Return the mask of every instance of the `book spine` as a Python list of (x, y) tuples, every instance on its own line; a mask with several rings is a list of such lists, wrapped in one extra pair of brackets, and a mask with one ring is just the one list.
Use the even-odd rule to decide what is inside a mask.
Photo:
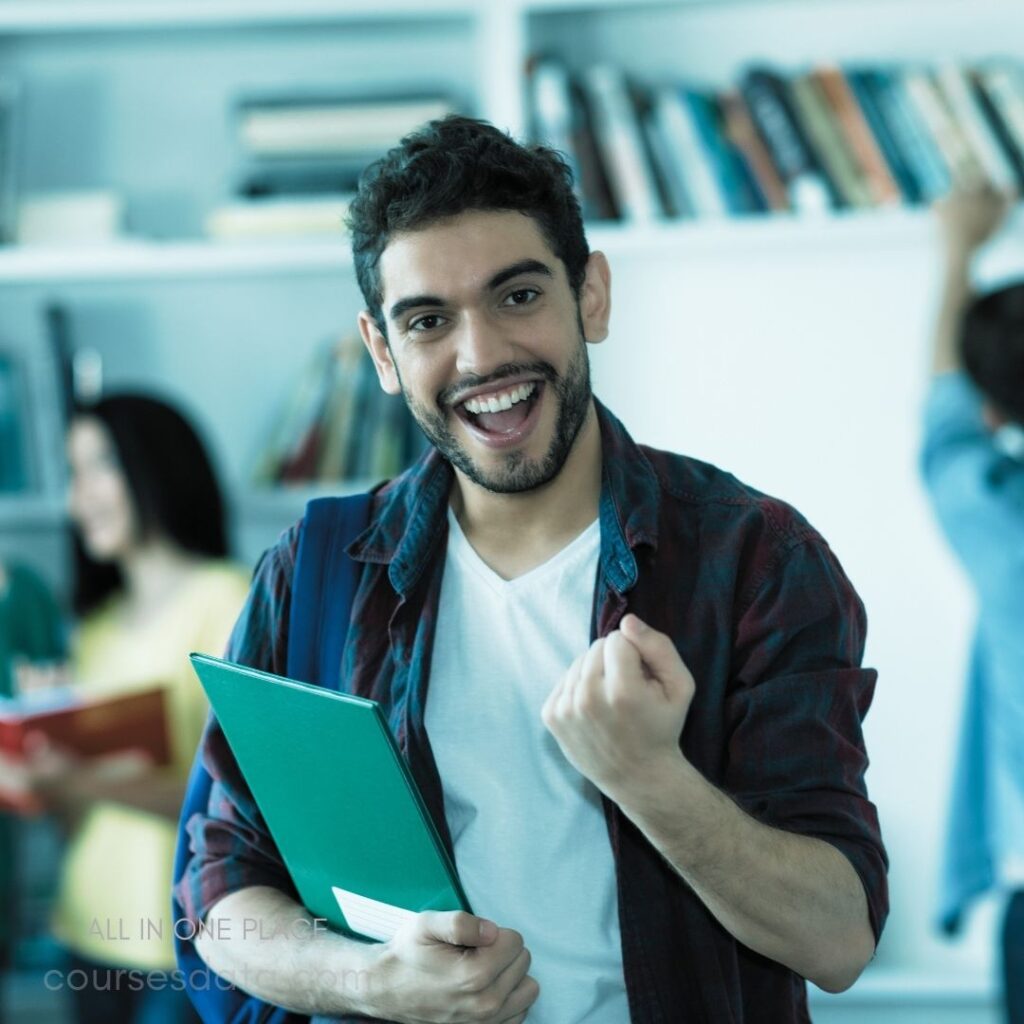
[(792, 108), (801, 125), (809, 142), (816, 150), (823, 168), (828, 175), (842, 201), (841, 205), (858, 208), (873, 206), (873, 197), (862, 172), (837, 121), (815, 79), (808, 74), (797, 76), (789, 82)]
[(772, 72), (756, 68), (746, 72), (739, 89), (747, 102), (755, 124), (785, 185), (790, 204), (797, 212), (818, 213), (842, 203), (833, 185), (823, 171), (788, 104), (784, 81)]
[(870, 79), (879, 99), (880, 107), (889, 119), (898, 142), (916, 170), (926, 201), (931, 202), (948, 192), (952, 182), (951, 172), (941, 152), (919, 116), (907, 90), (901, 74), (896, 72), (875, 72)]
[(658, 89), (654, 103), (654, 116), (666, 145), (666, 156), (672, 167), (672, 173), (684, 182), (696, 217), (718, 217), (727, 214), (728, 206), (699, 137), (698, 131), (681, 90), (670, 85)]
[(1024, 155), (1024, 87), (1020, 91), (1015, 87), (1013, 70), (999, 65), (981, 69), (980, 76), (993, 105), (997, 110), (1009, 136), (1019, 151)]
[(1008, 122), (1001, 113), (999, 108), (986, 86), (980, 73), (976, 71), (970, 74), (970, 84), (977, 103), (993, 135), (1005, 156), (1010, 167), (1013, 185), (1019, 192), (1024, 193), (1024, 151), (1016, 140)]
[(579, 163), (573, 138), (574, 132), (574, 118), (569, 75), (564, 63), (547, 57), (535, 63), (529, 71), (530, 106), (533, 125), (533, 137), (561, 154), (572, 171), (578, 193), (582, 193), (582, 181)]
[(596, 220), (619, 220), (620, 211), (612, 189), (607, 168), (596, 137), (595, 120), (591, 102), (581, 82), (570, 77), (570, 95), (573, 113), (573, 140), (578, 159), (581, 178), (581, 187), (584, 198), (584, 216)]
[(631, 91), (638, 122), (640, 136), (643, 146), (645, 159), (655, 186), (662, 211), (667, 217), (676, 218), (688, 215), (691, 206), (683, 183), (670, 169), (670, 157), (666, 154), (665, 143), (653, 114), (653, 103), (650, 91), (633, 83)]
[(909, 96), (923, 123), (935, 141), (949, 169), (954, 185), (969, 189), (983, 185), (986, 179), (978, 160), (969, 147), (942, 96), (926, 71), (912, 70), (904, 73), (904, 82)]
[(849, 70), (846, 75), (851, 89), (881, 149), (905, 200), (912, 205), (922, 202), (923, 194), (921, 182), (903, 149), (900, 145), (887, 117), (883, 111), (878, 94), (873, 87), (870, 73), (858, 70)]
[(721, 100), (725, 133), (737, 150), (742, 154), (768, 209), (778, 212), (789, 210), (789, 202), (785, 187), (772, 161), (768, 151), (757, 132), (745, 100), (738, 90), (730, 90), (722, 95)]
[(689, 106), (701, 145), (705, 153), (729, 212), (735, 214), (754, 212), (759, 208), (750, 198), (732, 160), (732, 154), (727, 150), (719, 122), (719, 110), (713, 99), (701, 92), (691, 89), (684, 92), (684, 99)]
[(634, 110), (629, 98), (624, 75), (611, 65), (595, 65), (585, 73), (584, 80), (591, 95), (595, 117), (596, 133), (624, 220), (636, 222), (649, 222), (658, 216), (656, 190), (645, 163)]
[(1013, 169), (995, 138), (978, 105), (969, 80), (963, 70), (957, 65), (947, 65), (938, 71), (938, 84), (946, 99), (952, 114), (961, 128), (963, 135), (978, 159), (989, 182), (1000, 190), (1010, 190), (1015, 184)]
[(833, 112), (848, 143), (851, 152), (859, 165), (875, 203), (879, 205), (899, 204), (902, 200), (902, 195), (864, 116), (852, 92), (843, 70), (835, 66), (824, 66), (817, 69), (813, 74)]

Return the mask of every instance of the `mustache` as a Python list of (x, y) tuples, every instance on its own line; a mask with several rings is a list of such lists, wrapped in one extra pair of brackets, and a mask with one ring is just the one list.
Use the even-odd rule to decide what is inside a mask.
[(558, 381), (558, 374), (552, 365), (546, 362), (540, 361), (528, 364), (504, 364), (487, 375), (470, 375), (463, 378), (456, 384), (441, 391), (436, 398), (441, 407), (458, 405), (460, 395), (472, 389), (498, 383), (503, 380), (518, 376), (529, 375), (537, 376), (549, 382)]

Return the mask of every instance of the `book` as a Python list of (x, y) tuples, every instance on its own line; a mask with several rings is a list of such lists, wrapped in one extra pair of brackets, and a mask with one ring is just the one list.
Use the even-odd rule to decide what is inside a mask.
[(527, 71), (530, 101), (531, 125), (531, 137), (561, 154), (572, 172), (579, 196), (582, 200), (582, 181), (575, 139), (575, 120), (570, 75), (564, 63), (554, 58), (546, 57), (531, 61)]
[(860, 169), (874, 205), (893, 205), (901, 202), (902, 195), (842, 69), (834, 65), (822, 65), (812, 73), (834, 115), (852, 154)]
[(335, 235), (342, 239), (346, 234), (345, 221), (351, 197), (338, 195), (308, 196), (285, 195), (262, 198), (234, 200), (216, 207), (206, 215), (204, 226), (207, 237), (217, 241), (238, 241), (274, 238), (298, 238), (321, 235)]
[(755, 124), (769, 152), (786, 189), (790, 204), (795, 211), (803, 213), (821, 213), (832, 207), (841, 205), (841, 198), (816, 157), (792, 111), (783, 77), (766, 68), (755, 67), (746, 71), (739, 88), (746, 100)]
[(946, 194), (952, 185), (951, 173), (942, 154), (920, 119), (911, 100), (901, 73), (887, 70), (865, 72), (866, 80), (875, 94), (879, 110), (886, 119), (896, 143), (918, 179), (924, 201), (931, 202)]
[(1019, 188), (1024, 192), (1024, 89), (1018, 94), (1014, 86), (1010, 69), (997, 65), (980, 67), (975, 73), (975, 87), (982, 107), (989, 117), (994, 131), (998, 134), (1016, 172)]
[(874, 86), (871, 72), (858, 69), (848, 69), (846, 73), (850, 87), (862, 111), (906, 202), (916, 204), (921, 202), (924, 194), (922, 183), (907, 154), (899, 143), (897, 133), (883, 107), (879, 95)]
[(597, 142), (593, 107), (580, 81), (573, 76), (570, 80), (570, 95), (574, 117), (574, 131), (573, 140), (581, 177), (580, 185), (583, 197), (583, 217), (595, 220), (612, 221), (620, 219), (620, 210), (612, 189), (607, 167)]
[(680, 86), (664, 85), (657, 89), (653, 98), (652, 118), (664, 142), (664, 156), (668, 164), (666, 173), (683, 181), (694, 214), (698, 217), (719, 217), (728, 214), (728, 204), (717, 179), (709, 157), (703, 145), (690, 106), (685, 102)]
[(591, 104), (595, 129), (595, 137), (605, 165), (622, 219), (635, 222), (648, 222), (660, 216), (657, 197), (657, 188), (645, 159), (637, 118), (624, 73), (611, 65), (600, 64), (588, 68), (583, 76), (583, 83)]
[(19, 137), (21, 93), (19, 85), (11, 78), (0, 78), (0, 244), (13, 244), (17, 239), (17, 209), (18, 187), (16, 172), (20, 141)]
[(734, 89), (724, 92), (720, 97), (723, 121), (723, 130), (737, 151), (741, 153), (754, 179), (768, 209), (776, 212), (789, 211), (789, 202), (784, 185), (763, 142), (758, 134), (745, 101), (739, 91)]
[(800, 121), (810, 144), (814, 146), (824, 169), (834, 183), (843, 207), (863, 208), (873, 206), (873, 197), (862, 171), (838, 122), (815, 77), (809, 73), (794, 77), (789, 84), (794, 112)]
[(908, 95), (924, 126), (933, 139), (949, 170), (953, 184), (959, 187), (970, 189), (983, 185), (987, 180), (979, 159), (972, 150), (941, 92), (937, 87), (932, 75), (926, 69), (912, 69), (904, 72), (903, 81)]
[(1000, 191), (1009, 191), (1017, 185), (1014, 170), (1006, 153), (992, 129), (978, 101), (968, 73), (958, 65), (948, 63), (937, 72), (937, 84), (944, 94), (950, 109), (965, 137), (978, 159), (989, 182)]
[[(110, 695), (86, 695), (74, 687), (63, 686), (8, 698), (0, 698), (0, 753), (15, 760), (26, 757), (28, 736), (33, 733), (42, 734), (57, 748), (80, 758), (97, 758), (131, 751), (143, 754), (156, 766), (167, 765), (172, 758), (166, 715), (164, 689), (159, 687)], [(36, 814), (42, 809), (33, 794), (0, 785), (0, 805), (23, 814)]]
[(301, 155), (360, 154), (371, 157), (381, 154), (398, 143), (401, 138), (430, 120), (443, 117), (455, 109), (451, 99), (441, 94), (398, 97), (273, 99), (264, 101), (248, 100), (242, 103), (238, 112), (237, 134), (241, 147), (250, 155), (264, 157), (293, 157)]
[(644, 157), (654, 182), (661, 210), (666, 217), (677, 218), (690, 215), (692, 208), (683, 181), (671, 171), (671, 158), (666, 149), (666, 142), (653, 115), (654, 108), (651, 90), (632, 80), (629, 85), (637, 118)]
[(766, 205), (741, 159), (724, 133), (721, 110), (716, 96), (695, 89), (683, 89), (684, 100), (690, 107), (699, 138), (706, 154), (729, 212), (739, 215), (763, 211)]
[(378, 941), (386, 941), (416, 913), (427, 910), (472, 910), (464, 890), (379, 704), (371, 700), (280, 677), (206, 656), (193, 655), (191, 659), (230, 747), (305, 907), (335, 930)]

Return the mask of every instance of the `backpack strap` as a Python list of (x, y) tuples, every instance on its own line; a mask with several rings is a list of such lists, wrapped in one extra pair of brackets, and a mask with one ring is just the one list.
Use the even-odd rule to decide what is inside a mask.
[[(367, 493), (348, 497), (316, 499), (308, 503), (300, 535), (292, 586), (287, 665), (287, 676), (334, 689), (340, 688), (340, 667), (361, 567), (345, 554), (346, 547), (368, 524), (371, 495)], [(305, 1024), (309, 1017), (268, 1004), (234, 987), (227, 987), (201, 960), (184, 927), (174, 927), (174, 942), (177, 961), (188, 995), (205, 1024)], [(202, 764), (201, 748), (195, 757), (187, 785), (179, 824), (173, 874), (175, 886), (183, 876), (191, 856), (187, 825), (192, 816), (207, 814), (213, 780)], [(181, 922), (185, 912), (172, 894), (172, 921)]]
[(287, 660), (287, 677), (337, 690), (340, 686), (340, 668), (355, 593), (362, 567), (345, 555), (345, 548), (367, 525), (371, 495), (367, 493), (345, 498), (322, 498), (309, 501), (299, 542), (292, 588)]

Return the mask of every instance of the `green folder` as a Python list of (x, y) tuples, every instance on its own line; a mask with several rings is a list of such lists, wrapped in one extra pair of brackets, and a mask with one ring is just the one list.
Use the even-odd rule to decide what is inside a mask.
[(377, 702), (284, 678), (205, 655), (193, 654), (191, 660), (233, 753), (306, 908), (334, 928), (357, 937), (385, 941), (414, 913), (425, 910), (470, 910), (466, 895)]

